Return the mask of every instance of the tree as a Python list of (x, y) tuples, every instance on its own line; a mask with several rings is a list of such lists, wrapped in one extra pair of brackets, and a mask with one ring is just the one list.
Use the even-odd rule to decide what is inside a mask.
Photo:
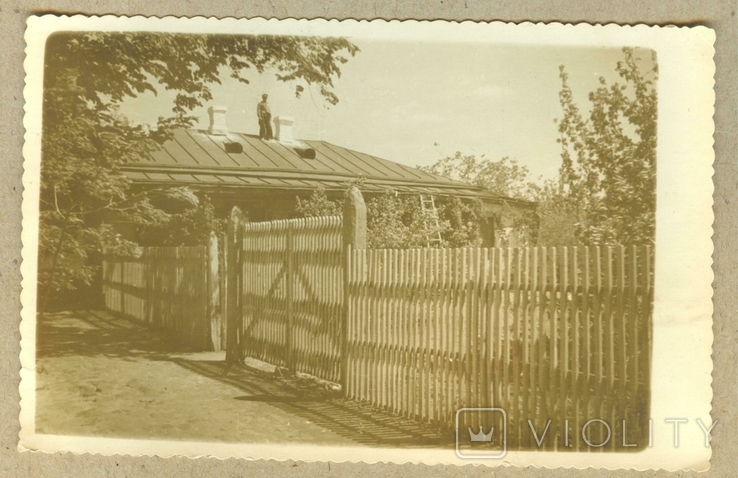
[[(315, 86), (328, 104), (336, 104), (338, 99), (332, 90), (334, 79), (340, 77), (340, 65), (358, 52), (358, 48), (343, 38), (236, 35), (197, 35), (133, 32), (124, 33), (76, 32), (55, 34), (47, 41), (44, 80), (39, 254), (39, 306), (42, 311), (52, 295), (91, 282), (96, 270), (91, 257), (99, 253), (103, 245), (128, 247), (108, 224), (112, 221), (127, 222), (142, 227), (158, 227), (178, 221), (207, 220), (207, 206), (201, 206), (201, 199), (182, 188), (133, 191), (120, 168), (169, 137), (171, 128), (193, 125), (191, 110), (212, 99), (209, 85), (220, 82), (223, 74), (228, 74), (243, 84), (249, 84), (247, 74), (273, 72), (278, 80), (295, 83), (295, 95), (299, 97), (306, 87)], [(133, 125), (118, 112), (122, 100), (149, 91), (155, 93), (161, 88), (177, 91), (170, 117), (161, 117), (155, 127)], [(179, 213), (168, 211), (156, 206), (157, 200), (180, 203)]]
[[(424, 171), (478, 186), (489, 192), (505, 197), (533, 201), (541, 189), (528, 179), (529, 172), (526, 166), (520, 165), (516, 159), (504, 157), (497, 161), (482, 157), (478, 159), (475, 155), (465, 155), (457, 151), (455, 155), (440, 159), (432, 165), (418, 168)], [(454, 199), (449, 202), (444, 213), (451, 222), (452, 226), (446, 236), (451, 244), (458, 247), (481, 244), (481, 222), (483, 217), (493, 216), (496, 230), (495, 235), (506, 243), (506, 230), (502, 227), (503, 223), (513, 221), (515, 230), (531, 242), (536, 234), (536, 219), (533, 212), (513, 213), (509, 206), (503, 204), (503, 209), (506, 213), (485, 214), (483, 205), (476, 202), (472, 203)], [(508, 220), (503, 222), (502, 214), (508, 215)]]
[(564, 192), (560, 178), (546, 180), (542, 187), (537, 188), (534, 198), (537, 203), (536, 213), (537, 223), (536, 246), (574, 246), (580, 244), (576, 234), (576, 226), (579, 216), (579, 204)]
[(651, 244), (655, 236), (655, 209), (657, 98), (655, 83), (658, 77), (658, 68), (654, 51), (648, 59), (645, 51), (623, 48), (624, 60), (617, 63), (616, 72), (625, 81), (608, 85), (604, 78), (599, 78), (600, 86), (588, 95), (591, 106), (588, 117), (584, 118), (573, 98), (564, 66), (559, 67), (562, 86), (559, 96), (564, 115), (558, 124), (563, 161), (560, 171), (561, 187), (568, 199), (577, 205), (576, 233), (578, 240), (585, 244)]
[(502, 196), (519, 199), (529, 199), (532, 191), (531, 184), (528, 180), (529, 171), (526, 166), (521, 166), (516, 159), (504, 157), (497, 162), (486, 158), (482, 155), (481, 159), (477, 159), (475, 155), (464, 155), (457, 151), (454, 155), (439, 160), (431, 166), (419, 166), (420, 170), (477, 186)]
[[(450, 223), (440, 214), (435, 218), (432, 211), (421, 209), (420, 198), (416, 195), (398, 195), (388, 192), (371, 198), (366, 201), (367, 211), (367, 247), (375, 249), (396, 249), (419, 248), (428, 246), (428, 240), (441, 232), (442, 238), (450, 227)], [(441, 246), (445, 245), (445, 241), (437, 245)]]
[[(456, 231), (452, 231), (451, 222), (444, 217), (445, 208), (440, 210), (438, 220), (432, 216), (432, 212), (422, 210), (418, 195), (397, 195), (387, 191), (366, 200), (367, 214), (367, 247), (371, 249), (411, 248), (427, 247), (429, 238), (440, 232), (444, 238), (442, 246), (450, 243), (444, 237), (452, 232), (457, 233), (449, 239), (459, 242), (463, 241), (465, 231), (463, 223)], [(325, 188), (318, 186), (307, 200), (297, 198), (296, 213), (302, 217), (331, 216), (342, 214), (342, 206), (340, 202), (328, 199)], [(347, 186), (356, 185), (360, 187), (362, 183), (360, 179), (348, 182)], [(458, 217), (460, 221), (466, 218), (460, 211)], [(459, 245), (470, 245), (465, 243)]]
[(342, 214), (342, 208), (339, 202), (328, 199), (325, 187), (320, 184), (312, 193), (310, 197), (304, 201), (297, 197), (296, 211), (300, 216), (305, 217), (337, 216)]

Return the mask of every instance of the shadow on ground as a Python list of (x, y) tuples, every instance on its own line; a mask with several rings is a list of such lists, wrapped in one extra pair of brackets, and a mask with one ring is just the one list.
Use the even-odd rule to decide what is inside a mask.
[(89, 356), (102, 355), (112, 358), (137, 357), (155, 359), (166, 359), (173, 353), (193, 351), (179, 345), (165, 334), (159, 331), (153, 330), (139, 323), (101, 311), (76, 311), (55, 313), (40, 317), (37, 321), (37, 335), (36, 352), (37, 358), (47, 358), (73, 356)]
[(263, 402), (287, 414), (298, 416), (346, 438), (346, 444), (392, 447), (433, 447), (452, 448), (454, 444), (454, 433), (387, 412), (368, 405), (343, 398), (341, 393), (306, 378), (290, 376), (286, 377), (244, 366), (226, 367), (223, 353), (199, 353), (177, 345), (163, 332), (149, 329), (138, 323), (100, 311), (81, 311), (52, 314), (38, 320), (37, 327), (37, 358), (49, 358), (71, 356), (96, 356), (101, 354), (112, 359), (166, 361), (176, 364), (191, 372), (229, 385), (240, 391), (235, 393), (233, 399), (240, 402)]

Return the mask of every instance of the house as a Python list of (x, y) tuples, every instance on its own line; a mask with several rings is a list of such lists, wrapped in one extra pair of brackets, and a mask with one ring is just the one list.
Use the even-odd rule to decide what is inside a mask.
[(515, 216), (535, 208), (536, 204), (492, 194), (477, 187), (323, 141), (294, 139), (293, 134), (293, 119), (289, 117), (275, 117), (276, 140), (262, 140), (255, 135), (229, 131), (226, 120), (227, 107), (210, 107), (210, 125), (208, 129), (178, 129), (173, 132), (173, 137), (140, 161), (128, 164), (122, 169), (134, 185), (141, 187), (187, 186), (197, 193), (208, 194), (219, 216), (225, 217), (233, 206), (240, 207), (250, 221), (263, 221), (289, 218), (295, 214), (296, 197), (306, 198), (319, 186), (324, 187), (329, 198), (340, 198), (349, 181), (363, 178), (361, 189), (366, 198), (388, 192), (404, 195), (423, 195), (441, 202), (450, 197), (482, 201), (486, 219), (482, 227), (485, 246), (499, 245), (501, 230), (509, 231), (513, 226)]

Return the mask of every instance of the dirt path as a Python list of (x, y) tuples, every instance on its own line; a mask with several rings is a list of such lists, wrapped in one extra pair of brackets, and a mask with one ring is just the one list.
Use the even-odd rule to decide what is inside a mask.
[(223, 352), (192, 353), (175, 346), (162, 334), (154, 332), (138, 324), (97, 311), (54, 314), (38, 321), (37, 380), (37, 429), (39, 433), (146, 439), (159, 438), (252, 443), (298, 443), (344, 445), (405, 446), (453, 446), (453, 437), (439, 434), (435, 429), (342, 398), (335, 392), (304, 379), (277, 377), (271, 373), (248, 367), (234, 367), (226, 373)]

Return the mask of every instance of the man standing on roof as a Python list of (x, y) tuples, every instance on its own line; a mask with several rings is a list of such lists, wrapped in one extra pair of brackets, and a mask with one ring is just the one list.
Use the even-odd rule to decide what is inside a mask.
[(260, 139), (265, 140), (269, 140), (273, 138), (271, 122), (271, 112), (267, 101), (268, 95), (263, 93), (262, 100), (257, 106), (257, 115), (259, 122), (260, 129), (259, 134)]

